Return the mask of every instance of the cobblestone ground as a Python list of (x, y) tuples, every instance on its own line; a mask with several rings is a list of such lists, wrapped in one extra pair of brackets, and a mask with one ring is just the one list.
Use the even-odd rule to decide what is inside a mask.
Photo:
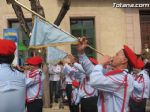
[(68, 106), (64, 106), (63, 110), (62, 107), (60, 110), (59, 108), (59, 104), (58, 103), (54, 103), (53, 106), (53, 108), (43, 108), (43, 112), (69, 112), (69, 110)]
[(69, 112), (69, 110), (67, 109), (53, 109), (49, 108), (45, 108), (44, 107), (43, 112)]

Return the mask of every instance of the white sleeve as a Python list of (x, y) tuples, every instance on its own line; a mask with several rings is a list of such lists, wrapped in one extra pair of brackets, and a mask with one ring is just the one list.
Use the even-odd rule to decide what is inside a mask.
[[(144, 86), (142, 82), (139, 82), (140, 81), (140, 77), (142, 77), (142, 79), (145, 77), (143, 76), (143, 70), (141, 71), (138, 74), (136, 74), (137, 77), (139, 77), (139, 78), (137, 78), (136, 80), (134, 80), (133, 84), (134, 84), (134, 90), (133, 91), (138, 91), (138, 92), (142, 92), (143, 91), (143, 87)], [(135, 79), (135, 78), (134, 79)]]
[(87, 75), (89, 75), (92, 71), (94, 68), (94, 66), (91, 62), (86, 55), (87, 54), (82, 54), (84, 55), (79, 55), (79, 62), (82, 66)]
[(50, 74), (54, 74), (53, 67), (54, 69), (54, 66), (50, 64), (49, 63), (48, 69)]
[(53, 71), (58, 74), (59, 73), (61, 73), (61, 66), (57, 65), (58, 66), (54, 66), (54, 70)]
[[(122, 75), (117, 76), (117, 78), (116, 78), (113, 76), (109, 77), (111, 76), (104, 76), (103, 72), (103, 68), (102, 65), (96, 65), (93, 71), (90, 75), (90, 82), (91, 86), (99, 90), (111, 92), (115, 92), (116, 90), (122, 82), (123, 79), (124, 81), (124, 76)], [(124, 86), (121, 86), (122, 89)], [(114, 81), (115, 80), (117, 81)]]
[(28, 87), (29, 87), (33, 85), (38, 83), (40, 81), (36, 80), (36, 82), (34, 79), (30, 78), (25, 78), (27, 88)]
[(81, 78), (84, 77), (85, 74), (81, 72), (74, 67), (72, 67), (67, 64), (65, 64), (64, 69), (65, 70), (63, 70), (65, 75), (67, 75), (71, 73), (73, 75), (71, 76), (75, 76), (73, 77), (79, 80), (83, 79)]
[(65, 64), (63, 69), (63, 73), (66, 75), (67, 75), (72, 71), (73, 71), (72, 67), (67, 64)]
[(81, 64), (77, 63), (74, 63), (74, 67), (78, 70), (80, 70), (78, 71), (85, 74), (85, 72)]

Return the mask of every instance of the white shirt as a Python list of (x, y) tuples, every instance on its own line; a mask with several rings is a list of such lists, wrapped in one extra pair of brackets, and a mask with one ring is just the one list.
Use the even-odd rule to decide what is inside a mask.
[(65, 82), (68, 84), (72, 84), (72, 81), (75, 80), (74, 74), (76, 70), (76, 69), (67, 64), (65, 64), (63, 70), (63, 72), (65, 76)]
[[(127, 84), (128, 84), (127, 88), (127, 92), (125, 105), (124, 112), (127, 112), (128, 110), (128, 106), (129, 98), (133, 89), (133, 77), (125, 72), (120, 73), (110, 76), (106, 77), (103, 72), (104, 67), (103, 69), (102, 65), (98, 65), (94, 66), (89, 60), (85, 54), (79, 56), (79, 60), (87, 74), (90, 74), (90, 82), (91, 86), (103, 92), (104, 98), (104, 104), (105, 112), (121, 112), (124, 96), (124, 86), (119, 87), (121, 83), (124, 79), (127, 74)], [(102, 99), (99, 98), (98, 105), (98, 112), (102, 112)], [(118, 90), (116, 89), (119, 88)]]
[(139, 75), (139, 78), (135, 78), (134, 83), (134, 89), (132, 94), (132, 98), (136, 98), (137, 100), (140, 99), (145, 98), (149, 98), (150, 90), (150, 80), (148, 74), (149, 73), (145, 70), (140, 71), (137, 75), (137, 76), (134, 77), (138, 77)]
[(80, 88), (79, 88), (77, 100), (76, 99), (76, 104), (80, 103), (81, 99), (84, 98), (89, 98), (94, 96), (98, 96), (98, 91), (89, 84), (89, 81), (88, 81), (84, 78), (81, 84), (80, 83)]
[[(29, 76), (30, 72), (31, 71), (27, 72), (26, 76), (27, 78), (32, 80), (33, 81), (29, 83), (27, 87), (27, 96), (28, 100), (34, 100), (35, 97), (38, 98), (42, 98), (43, 97), (44, 87), (44, 81), (45, 77), (41, 70), (42, 69), (37, 69), (38, 73), (35, 77), (31, 78)], [(39, 95), (38, 96), (36, 96), (37, 94)], [(38, 94), (38, 90), (39, 92), (39, 94)], [(40, 91), (39, 89), (40, 87)]]
[(14, 69), (12, 70), (10, 69), (10, 65), (8, 64), (0, 64), (0, 102), (1, 100), (0, 107), (0, 112), (25, 112), (25, 96), (26, 82), (25, 75), (22, 73)]
[(52, 81), (59, 81), (60, 80), (60, 76), (62, 72), (62, 67), (59, 65), (54, 66), (56, 65), (49, 65), (49, 70), (50, 76), (49, 80)]
[(80, 83), (81, 79), (82, 81), (85, 76), (85, 73), (81, 65), (77, 63), (74, 63), (73, 66), (71, 66), (67, 64), (64, 65), (63, 72), (65, 75), (66, 80), (65, 81), (70, 84), (72, 84), (73, 79), (74, 80), (78, 80)]

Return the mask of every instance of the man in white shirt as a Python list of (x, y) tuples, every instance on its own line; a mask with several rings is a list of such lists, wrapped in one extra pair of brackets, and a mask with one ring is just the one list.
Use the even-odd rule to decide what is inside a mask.
[(15, 42), (14, 42), (10, 40), (0, 39), (0, 102), (1, 100), (0, 107), (0, 112), (25, 112), (25, 98), (26, 82), (25, 75), (17, 70), (11, 67), (11, 65), (14, 59), (15, 55), (14, 55), (16, 48)]
[[(81, 38), (78, 45), (77, 49), (79, 54), (79, 61), (82, 65), (87, 75), (88, 74), (89, 74), (90, 80), (90, 85), (95, 88), (99, 90), (100, 92), (98, 104), (98, 112), (127, 112), (128, 110), (128, 104), (131, 93), (133, 89), (133, 78), (130, 74), (130, 71), (131, 73), (133, 67), (135, 68), (139, 68), (143, 67), (144, 63), (139, 59), (138, 59), (134, 53), (128, 46), (124, 46), (124, 49), (122, 49), (116, 53), (116, 55), (112, 58), (109, 56), (104, 56), (103, 59), (99, 65), (94, 66), (87, 57), (84, 52), (84, 48), (85, 49), (87, 45), (87, 41), (85, 38)], [(104, 74), (103, 71), (104, 67), (111, 63), (113, 70), (108, 72)]]
[(60, 91), (60, 80), (62, 73), (62, 68), (63, 68), (60, 62), (59, 64), (53, 65), (49, 64), (49, 70), (50, 78), (49, 76), (50, 86), (50, 95), (51, 107), (54, 100), (56, 103), (58, 103), (58, 98), (60, 98), (60, 93), (59, 95)]
[(144, 67), (145, 68), (138, 73), (132, 76), (134, 76), (134, 87), (130, 100), (130, 111), (133, 112), (145, 112), (146, 110), (146, 102), (149, 97), (150, 89), (150, 82), (148, 70)]

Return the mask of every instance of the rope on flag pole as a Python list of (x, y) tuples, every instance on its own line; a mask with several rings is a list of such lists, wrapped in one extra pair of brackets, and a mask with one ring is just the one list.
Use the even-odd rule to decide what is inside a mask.
[[(39, 14), (34, 11), (33, 11), (25, 6), (19, 2), (17, 1), (19, 0), (14, 0), (14, 2), (23, 8), (37, 16), (41, 19), (52, 25), (58, 29), (65, 33), (73, 38), (74, 38), (78, 39), (76, 37), (72, 35), (67, 32), (66, 32), (54, 24), (50, 23), (47, 19), (46, 21), (46, 18), (43, 17)], [(88, 47), (96, 52), (101, 55), (103, 56), (105, 55), (94, 48), (92, 46), (88, 45)]]

